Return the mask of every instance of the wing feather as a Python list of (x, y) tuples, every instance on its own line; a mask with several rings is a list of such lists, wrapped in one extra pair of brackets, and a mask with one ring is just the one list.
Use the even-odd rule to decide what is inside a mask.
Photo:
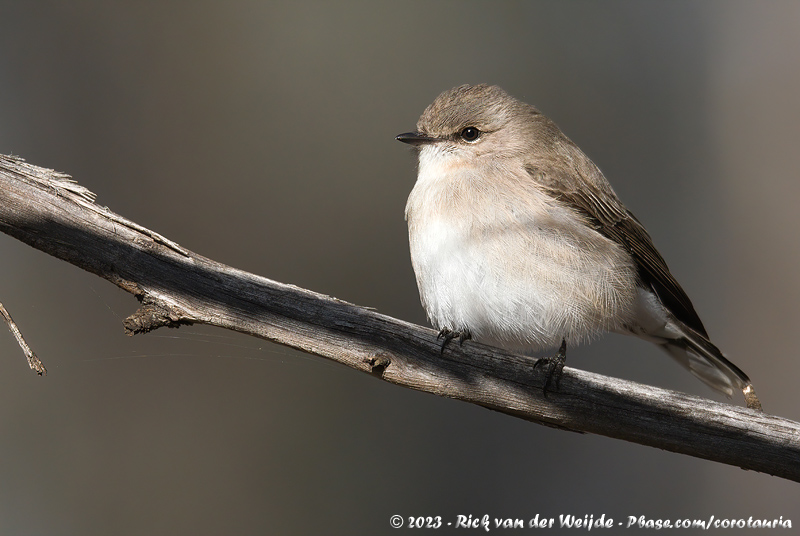
[[(579, 213), (601, 234), (617, 243), (630, 253), (635, 262), (642, 286), (652, 289), (665, 307), (673, 316), (696, 332), (707, 338), (707, 333), (688, 296), (671, 273), (665, 261), (656, 249), (649, 234), (635, 216), (627, 210), (610, 187), (598, 168), (589, 161), (589, 165), (582, 166), (572, 170), (575, 175), (556, 169), (532, 165), (527, 166), (527, 171), (541, 184), (548, 188), (553, 196)], [(585, 176), (588, 172), (595, 176)]]

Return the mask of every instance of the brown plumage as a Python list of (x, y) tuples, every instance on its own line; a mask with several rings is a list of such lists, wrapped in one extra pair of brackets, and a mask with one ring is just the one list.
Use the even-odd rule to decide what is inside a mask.
[(415, 131), (397, 137), (419, 149), (419, 177), (406, 206), (412, 258), (422, 302), (433, 325), (446, 334), (467, 334), (480, 341), (513, 350), (540, 350), (592, 338), (605, 330), (632, 334), (658, 344), (706, 384), (730, 396), (736, 387), (744, 392), (748, 407), (761, 407), (748, 377), (711, 343), (697, 312), (639, 221), (623, 205), (599, 169), (556, 125), (532, 106), (516, 100), (497, 86), (463, 86), (442, 93), (422, 114)]

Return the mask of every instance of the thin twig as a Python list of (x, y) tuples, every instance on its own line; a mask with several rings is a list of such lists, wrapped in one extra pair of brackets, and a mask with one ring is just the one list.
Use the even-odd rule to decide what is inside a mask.
[(434, 331), (292, 285), (286, 285), (218, 263), (194, 253), (94, 203), (72, 183), (65, 189), (64, 175), (28, 164), (17, 158), (0, 156), (0, 230), (34, 247), (104, 278), (140, 298), (141, 308), (124, 322), (129, 333), (141, 333), (163, 326), (202, 323), (243, 332), (324, 357), (398, 385), (477, 404), (504, 413), (549, 426), (604, 435), (800, 481), (800, 423), (749, 409), (565, 367), (558, 391), (543, 395), (544, 377), (529, 358), (468, 341), (449, 345), (442, 354)]
[(35, 371), (40, 375), (46, 375), (46, 369), (40, 360), (30, 348), (16, 324), (2, 303), (0, 303), (0, 314), (6, 322), (9, 329), (16, 339), (23, 351), (27, 359), (30, 368)]

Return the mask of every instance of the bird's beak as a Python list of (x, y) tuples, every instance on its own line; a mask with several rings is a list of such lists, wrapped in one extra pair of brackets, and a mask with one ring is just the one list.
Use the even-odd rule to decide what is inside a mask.
[(397, 135), (395, 139), (402, 142), (415, 146), (419, 146), (421, 145), (438, 141), (438, 138), (430, 137), (418, 132), (410, 132)]

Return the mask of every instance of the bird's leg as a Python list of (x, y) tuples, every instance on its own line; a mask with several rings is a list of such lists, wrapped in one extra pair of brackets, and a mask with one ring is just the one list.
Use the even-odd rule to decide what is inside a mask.
[(453, 338), (458, 338), (460, 346), (466, 340), (471, 338), (471, 333), (467, 330), (459, 331), (455, 331), (448, 328), (444, 328), (438, 333), (437, 339), (444, 339), (440, 350), (440, 354), (444, 352), (445, 347)]
[(560, 381), (566, 359), (566, 342), (564, 338), (560, 347), (557, 353), (553, 356), (538, 359), (534, 365), (534, 369), (541, 365), (547, 366), (546, 379), (543, 388), (543, 393), (546, 398), (549, 387), (554, 380), (556, 392), (559, 388)]

